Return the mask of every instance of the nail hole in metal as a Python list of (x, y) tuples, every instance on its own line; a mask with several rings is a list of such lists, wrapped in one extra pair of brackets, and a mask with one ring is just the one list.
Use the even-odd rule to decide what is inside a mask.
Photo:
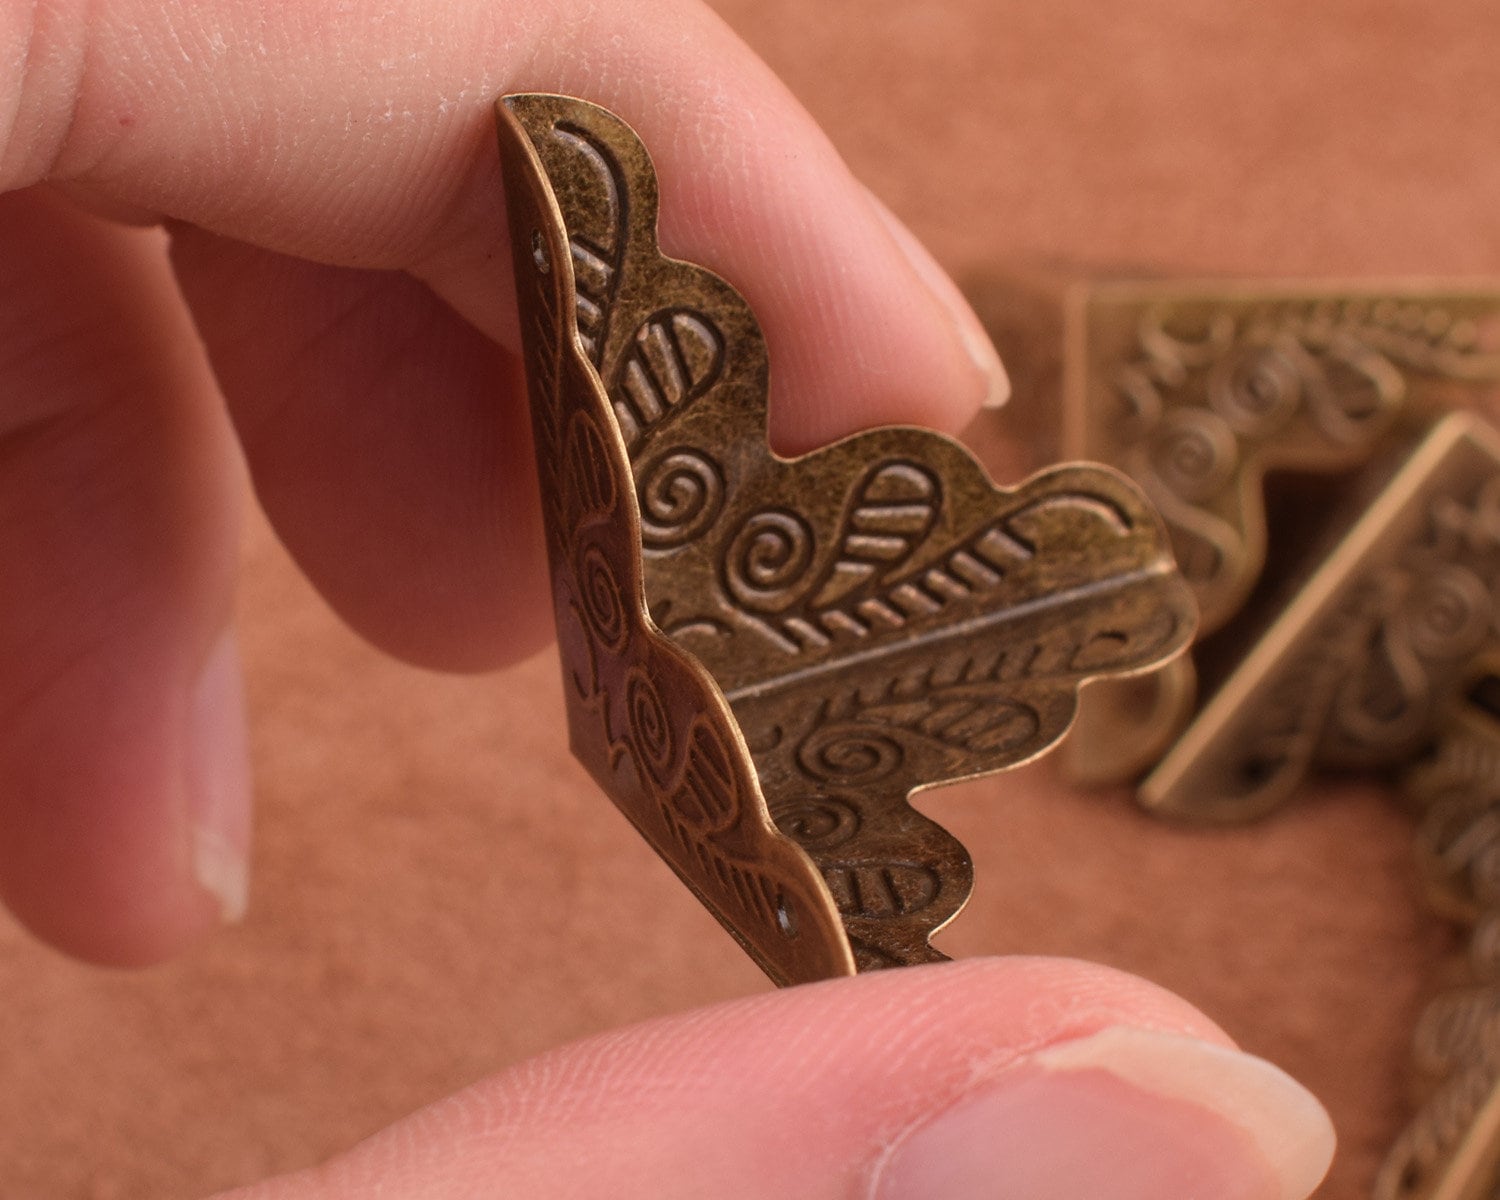
[(778, 926), (782, 934), (789, 939), (794, 939), (798, 936), (799, 932), (795, 911), (785, 896), (777, 896), (776, 917)]

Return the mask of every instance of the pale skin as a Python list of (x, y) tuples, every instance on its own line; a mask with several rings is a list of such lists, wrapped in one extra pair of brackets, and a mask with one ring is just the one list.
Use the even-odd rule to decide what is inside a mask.
[[(765, 329), (774, 364), (772, 439), (794, 451), (871, 424), (902, 420), (952, 431), (1006, 390), (1003, 372), (953, 285), (866, 192), (787, 91), (711, 13), (688, 0), (275, 4), (243, 0), (42, 0), (0, 9), (0, 420), (0, 897), (37, 936), (86, 961), (137, 966), (182, 953), (238, 905), (250, 805), (237, 666), (229, 631), (246, 466), (259, 502), (310, 579), (355, 629), (396, 656), (450, 670), (485, 670), (526, 655), (549, 636), (491, 112), (506, 90), (577, 94), (618, 111), (651, 147), (663, 185), (662, 241), (671, 254), (711, 265), (744, 292)], [(1207, 1018), (1145, 982), (1083, 964), (1015, 959), (837, 982), (685, 1015), (561, 1049), (429, 1110), (319, 1171), (251, 1186), (245, 1200), (340, 1200), (395, 1180), (399, 1196), (834, 1197), (872, 1194), (890, 1146), (969, 1094), (969, 1084), (1035, 1052), (1120, 1027), (1231, 1045)], [(1312, 1184), (1253, 1147), (1206, 1102), (1146, 1123), (1140, 1177), (1112, 1162), (1103, 1199), (1304, 1196)]]

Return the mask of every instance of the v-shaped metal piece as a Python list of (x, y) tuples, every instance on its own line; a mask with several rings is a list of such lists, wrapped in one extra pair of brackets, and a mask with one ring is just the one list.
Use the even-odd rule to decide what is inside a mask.
[(710, 270), (663, 256), (656, 242), (657, 181), (647, 152), (627, 125), (600, 107), (560, 96), (514, 95), (499, 104), (501, 151), (573, 751), (642, 834), (775, 981), (788, 983), (943, 957), (928, 941), (967, 901), (973, 872), (964, 847), (907, 802), (916, 789), (1004, 769), (1040, 754), (1066, 731), (1084, 680), (1147, 669), (1181, 651), (1193, 632), (1195, 605), (1173, 566), (1163, 527), (1134, 485), (1108, 468), (1067, 464), (1001, 490), (958, 443), (926, 430), (882, 427), (788, 461), (771, 453), (766, 432), (768, 365), (763, 337), (744, 299)]

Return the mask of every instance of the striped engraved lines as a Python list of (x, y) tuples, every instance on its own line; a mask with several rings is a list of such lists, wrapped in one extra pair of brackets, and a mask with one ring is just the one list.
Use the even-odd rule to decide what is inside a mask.
[(555, 326), (545, 310), (534, 318), (530, 339), (526, 343), (528, 349), (527, 380), (531, 394), (533, 411), (537, 414), (535, 436), (541, 443), (539, 461), (543, 469), (554, 468), (559, 461), (563, 423), (560, 415), (567, 401), (560, 384), (561, 365)]
[(834, 862), (823, 866), (823, 874), (839, 911), (845, 918), (879, 921), (915, 915), (931, 906), (940, 893), (942, 882), (938, 871), (925, 863), (903, 862)]
[(780, 642), (791, 653), (823, 649), (841, 637), (857, 640), (904, 628), (911, 620), (935, 615), (951, 603), (966, 601), (998, 587), (1006, 575), (1034, 557), (1030, 549), (1002, 529), (998, 522), (924, 570), (921, 574), (889, 588), (882, 594), (785, 618), (778, 623), (786, 636)]
[[(950, 745), (989, 750), (995, 747), (990, 737), (998, 727), (1018, 718), (1034, 724), (1032, 706), (1019, 700), (1013, 689), (1041, 680), (1051, 680), (1079, 672), (1078, 662), (1091, 645), (1091, 638), (1052, 632), (1022, 643), (981, 643), (977, 653), (966, 647), (891, 676), (875, 675), (824, 697), (816, 720), (819, 726), (862, 724), (873, 734), (904, 732)], [(812, 763), (811, 779), (815, 783), (824, 778)], [(803, 754), (799, 760), (804, 769), (810, 765)]]
[(593, 193), (594, 201), (586, 211), (586, 219), (571, 223), (566, 230), (575, 286), (574, 313), (578, 337), (589, 359), (597, 368), (605, 341), (609, 316), (614, 305), (625, 247), (625, 190), (617, 158), (586, 129), (558, 123), (550, 133), (565, 162), (571, 162)]
[(704, 394), (719, 378), (723, 368), (724, 346), (720, 331), (707, 316), (687, 309), (667, 309), (654, 314), (640, 327), (608, 392), (626, 446), (634, 453), (647, 433), (674, 409)]
[[(782, 887), (760, 867), (731, 859), (715, 842), (736, 832), (746, 812), (742, 766), (712, 721), (701, 715), (693, 717), (686, 731), (672, 729), (669, 712), (650, 674), (635, 667), (627, 683), (628, 735), (620, 747), (636, 767), (636, 774), (684, 858), (682, 864), (700, 891), (740, 929), (757, 923), (785, 938), (797, 933), (796, 909)], [(680, 766), (672, 767), (677, 745), (684, 745)]]
[(910, 558), (931, 531), (941, 505), (941, 485), (935, 473), (915, 463), (898, 461), (881, 464), (859, 487), (854, 504), (845, 521), (839, 556), (811, 605), (815, 608), (827, 608), (870, 583), (878, 573), (888, 571)]
[(607, 257), (607, 252), (575, 234), (568, 239), (575, 283), (575, 314), (579, 338), (590, 360), (597, 366), (606, 328), (607, 317), (613, 298), (613, 289), (619, 267)]
[(664, 798), (658, 798), (658, 808), (680, 851), (686, 854), (697, 868), (694, 876), (700, 888), (709, 883), (715, 883), (738, 904), (742, 913), (788, 937), (796, 935), (795, 913), (782, 888), (768, 875), (754, 867), (731, 861), (691, 827)]
[(943, 887), (940, 873), (926, 863), (858, 856), (851, 858), (838, 852), (857, 838), (867, 821), (860, 808), (868, 799), (868, 793), (831, 793), (815, 790), (779, 804), (772, 814), (779, 828), (812, 855), (830, 889), (839, 912), (848, 919), (884, 920), (908, 916), (924, 910), (934, 902)]

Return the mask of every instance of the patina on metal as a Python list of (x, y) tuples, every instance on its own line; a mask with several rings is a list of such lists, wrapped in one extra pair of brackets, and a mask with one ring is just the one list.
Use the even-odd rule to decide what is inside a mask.
[(1175, 283), (1103, 284), (1075, 290), (1070, 297), (1066, 411), (1068, 451), (1118, 466), (1141, 485), (1167, 522), (1179, 565), (1201, 603), (1200, 636), (1213, 632), (1242, 606), (1266, 561), (1265, 478), (1273, 472), (1339, 472), (1367, 463), (1403, 412), (1413, 424), (1473, 403), (1476, 383), (1489, 392), (1500, 379), (1500, 356), (1480, 335), (1500, 319), (1500, 292), (1413, 285), (1220, 283), (1211, 286)]
[(625, 123), (601, 108), (567, 97), (521, 94), (499, 104), (502, 158), (572, 745), (577, 756), (650, 843), (775, 981), (788, 983), (943, 957), (928, 941), (967, 901), (973, 870), (963, 846), (907, 803), (914, 790), (1009, 767), (1041, 753), (1066, 730), (1085, 679), (1152, 668), (1181, 650), (1192, 634), (1195, 604), (1173, 566), (1162, 525), (1133, 483), (1107, 468), (1066, 464), (1001, 490), (958, 443), (924, 430), (886, 427), (788, 461), (771, 453), (766, 437), (768, 363), (762, 335), (743, 298), (710, 270), (663, 256), (656, 242), (657, 182), (647, 151)]
[(1433, 738), (1438, 718), (1463, 683), (1474, 657), (1497, 639), (1495, 616), (1500, 607), (1500, 436), (1480, 418), (1460, 413), (1445, 417), (1420, 444), (1235, 666), (1182, 735), (1137, 790), (1142, 803), (1151, 811), (1200, 821), (1237, 821), (1264, 814), (1288, 799), (1312, 768), (1392, 768), (1415, 757)]
[[(1496, 330), (1500, 323), (1500, 290), (1418, 283), (1341, 285), (1222, 281), (1210, 284), (1150, 282), (1077, 284), (1065, 291), (1064, 410), (1067, 415), (1065, 453), (1113, 463), (1140, 484), (1167, 522), (1177, 559), (1201, 606), (1200, 638), (1223, 627), (1243, 606), (1267, 565), (1266, 477), (1345, 474), (1362, 467), (1446, 410), (1473, 406), (1500, 383)], [(1070, 776), (1081, 783), (1125, 782), (1136, 778), (1158, 759), (1192, 716), (1196, 695), (1192, 659), (1183, 658), (1157, 678), (1090, 687), (1063, 755)]]

